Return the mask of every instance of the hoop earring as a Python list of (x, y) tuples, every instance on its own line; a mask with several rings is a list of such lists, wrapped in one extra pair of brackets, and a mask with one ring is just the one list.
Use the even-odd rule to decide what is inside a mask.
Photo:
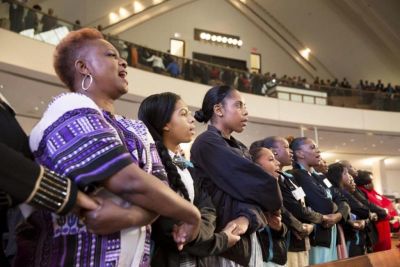
[[(82, 81), (82, 89), (85, 91), (87, 91), (91, 85), (93, 81), (93, 79), (92, 75), (88, 74), (86, 74)], [(85, 81), (88, 76), (89, 78), (89, 83), (87, 87), (84, 86), (85, 82)]]

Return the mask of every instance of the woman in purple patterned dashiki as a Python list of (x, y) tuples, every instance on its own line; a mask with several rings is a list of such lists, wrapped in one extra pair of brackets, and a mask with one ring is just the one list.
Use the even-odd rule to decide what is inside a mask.
[[(20, 230), (18, 244), (17, 266), (149, 266), (149, 249), (150, 223), (160, 214), (182, 222), (179, 227), (174, 228), (173, 236), (179, 247), (197, 237), (200, 218), (199, 210), (175, 193), (163, 182), (153, 176), (165, 179), (165, 173), (151, 137), (143, 123), (114, 115), (113, 102), (127, 92), (126, 63), (111, 44), (104, 40), (100, 32), (93, 29), (82, 29), (71, 33), (56, 47), (54, 66), (59, 77), (73, 93), (62, 94), (53, 101), (31, 133), (30, 146), (38, 162), (50, 169), (71, 177), (80, 188), (93, 192), (102, 206), (99, 210), (89, 213), (86, 217), (90, 225), (95, 226), (99, 235), (89, 232), (76, 215), (57, 216), (48, 212), (23, 209), (28, 221)], [(108, 222), (105, 228), (96, 225), (96, 218), (102, 218), (103, 223)]]

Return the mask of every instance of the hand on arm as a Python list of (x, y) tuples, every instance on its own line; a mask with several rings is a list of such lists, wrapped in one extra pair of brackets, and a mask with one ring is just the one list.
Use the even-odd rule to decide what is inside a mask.
[(377, 213), (373, 212), (371, 212), (369, 217), (371, 221), (377, 221), (378, 220), (378, 216)]
[(237, 226), (236, 223), (235, 223), (231, 221), (226, 226), (221, 232), (222, 233), (224, 233), (228, 238), (228, 248), (233, 247), (240, 239), (240, 235), (235, 234), (233, 233), (235, 230)]
[(84, 221), (87, 226), (88, 230), (94, 233), (103, 235), (108, 234), (114, 233), (127, 228), (137, 226), (142, 226), (150, 224), (158, 217), (155, 213), (134, 205), (126, 208), (124, 208), (115, 203), (110, 199), (96, 197), (95, 199), (98, 204), (99, 202), (99, 207), (94, 210), (84, 212), (83, 215), (85, 219)]
[(96, 203), (96, 201), (80, 191), (78, 191), (76, 200), (75, 209), (91, 210), (95, 210), (99, 208), (99, 203)]
[(276, 212), (272, 213), (269, 212), (265, 213), (268, 223), (269, 227), (276, 231), (280, 231), (282, 228), (282, 217), (280, 213), (281, 212)]
[(323, 226), (326, 228), (330, 228), (332, 227), (339, 222), (342, 218), (342, 217), (341, 213), (335, 213), (333, 214), (323, 215)]
[(179, 247), (183, 244), (190, 242), (198, 235), (201, 216), (199, 211), (196, 207), (174, 192), (165, 184), (155, 177), (145, 172), (134, 164), (130, 164), (105, 182), (104, 185), (110, 191), (128, 201), (143, 208), (161, 215), (175, 219), (181, 222), (176, 228), (174, 232), (174, 237)]
[(239, 217), (233, 220), (227, 224), (227, 228), (228, 227), (232, 226), (229, 224), (235, 224), (236, 226), (232, 232), (232, 234), (237, 235), (243, 235), (247, 230), (249, 226), (249, 220), (244, 216), (239, 216)]
[(352, 229), (359, 230), (363, 230), (365, 227), (365, 221), (363, 220), (356, 220), (352, 221), (349, 221), (350, 225), (354, 228)]

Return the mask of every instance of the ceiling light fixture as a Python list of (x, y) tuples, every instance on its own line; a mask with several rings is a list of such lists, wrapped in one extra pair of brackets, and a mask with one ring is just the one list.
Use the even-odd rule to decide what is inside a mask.
[(194, 38), (195, 40), (218, 44), (231, 47), (235, 47), (240, 48), (243, 44), (243, 40), (241, 40), (239, 36), (230, 35), (226, 34), (209, 31), (206, 30), (194, 29)]
[(116, 23), (119, 19), (118, 13), (117, 15), (115, 12), (111, 12), (109, 15), (110, 24)]
[(312, 51), (308, 48), (306, 48), (304, 49), (300, 51), (299, 51), (303, 58), (306, 58), (304, 59), (309, 60), (309, 56), (311, 52)]
[(143, 4), (138, 1), (135, 1), (133, 4), (133, 8), (135, 13), (142, 12), (140, 11), (144, 10), (144, 8)]
[(119, 10), (119, 14), (120, 18), (125, 18), (129, 16), (130, 14), (125, 8), (121, 7)]

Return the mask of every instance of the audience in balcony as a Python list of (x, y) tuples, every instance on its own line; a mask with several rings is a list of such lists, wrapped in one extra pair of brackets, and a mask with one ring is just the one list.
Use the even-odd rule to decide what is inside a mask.
[[(376, 83), (365, 80), (361, 80), (354, 88), (347, 79), (321, 79), (316, 76), (313, 82), (308, 82), (306, 78), (299, 76), (290, 76), (284, 73), (279, 79), (277, 74), (266, 72), (264, 75), (246, 70), (239, 70), (223, 66), (219, 66), (205, 62), (194, 60), (179, 58), (173, 59), (169, 50), (165, 53), (132, 44), (114, 37), (109, 36), (109, 39), (119, 51), (122, 56), (127, 59), (131, 66), (142, 68), (149, 70), (151, 68), (153, 72), (200, 83), (208, 85), (219, 85), (224, 84), (235, 87), (244, 92), (262, 95), (267, 94), (269, 89), (279, 85), (303, 89), (321, 90), (327, 92), (329, 96), (357, 96), (363, 98), (358, 102), (362, 106), (372, 106), (377, 109), (397, 109), (396, 104), (392, 100), (396, 98), (400, 92), (400, 86), (389, 83), (385, 85), (380, 78)], [(12, 1), (2, 0), (10, 5), (10, 29), (17, 32), (24, 29), (33, 28), (35, 32), (43, 31), (47, 31), (57, 26), (57, 21), (53, 9), (49, 9), (47, 14), (43, 15), (42, 19), (39, 22), (38, 14), (31, 9), (28, 10), (24, 19), (19, 15), (24, 13), (24, 7)], [(76, 30), (80, 28), (80, 21), (76, 19), (75, 23), (70, 25), (70, 30)], [(42, 8), (38, 5), (34, 5), (33, 8), (39, 12)], [(99, 24), (97, 27), (100, 32), (104, 28)], [(21, 4), (27, 1), (21, 0)], [(352, 89), (358, 89), (358, 92)]]
[(80, 20), (75, 20), (74, 27), (73, 25), (73, 30), (77, 30), (81, 28), (81, 24)]
[(175, 77), (175, 78), (179, 76), (180, 72), (180, 67), (178, 63), (172, 58), (171, 57), (172, 61), (167, 65), (166, 71), (168, 71), (170, 73), (171, 77)]
[[(10, 0), (4, 0), (1, 2), (9, 3), (9, 11), (10, 29), (11, 31), (18, 32), (22, 30), (23, 28), (23, 21), (24, 7), (21, 5)], [(26, 3), (26, 0), (17, 0), (19, 1), (15, 1), (23, 4)]]
[(161, 72), (165, 70), (165, 67), (163, 61), (159, 52), (155, 53), (154, 54), (145, 60), (148, 62), (152, 62), (152, 67), (154, 72), (157, 73), (163, 73)]
[(51, 8), (48, 9), (48, 14), (43, 15), (42, 20), (41, 18), (42, 27), (42, 31), (45, 32), (54, 29), (57, 25), (57, 19), (54, 14), (54, 10)]
[(24, 19), (24, 29), (34, 29), (34, 32), (38, 32), (39, 20), (38, 15), (36, 11), (41, 11), (42, 9), (40, 5), (34, 5), (33, 8), (33, 10), (29, 9)]

